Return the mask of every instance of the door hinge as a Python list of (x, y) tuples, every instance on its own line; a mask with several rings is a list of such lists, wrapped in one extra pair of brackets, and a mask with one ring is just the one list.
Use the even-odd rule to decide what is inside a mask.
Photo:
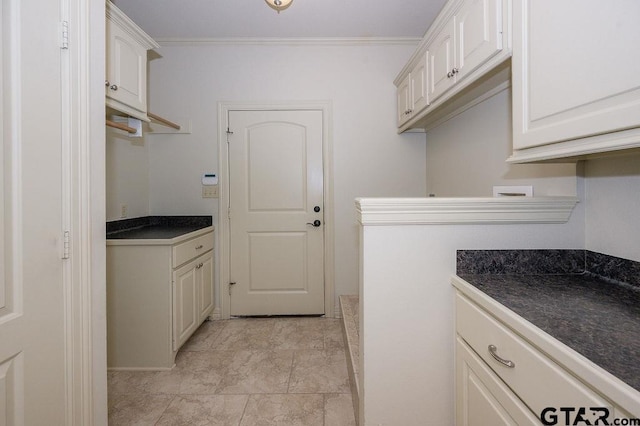
[(70, 231), (64, 231), (63, 238), (63, 250), (62, 259), (69, 259), (70, 257)]
[(230, 282), (229, 285), (229, 291), (228, 289), (229, 293), (229, 296), (231, 296), (232, 292), (232, 288), (235, 284), (236, 286), (236, 282)]
[(231, 210), (232, 209), (228, 208), (228, 219), (231, 219)]
[(229, 135), (231, 135), (235, 133), (229, 129), (231, 128), (227, 127), (227, 129), (226, 133)]
[(60, 48), (66, 51), (69, 47), (69, 22), (67, 21), (62, 21), (61, 24), (61, 44)]

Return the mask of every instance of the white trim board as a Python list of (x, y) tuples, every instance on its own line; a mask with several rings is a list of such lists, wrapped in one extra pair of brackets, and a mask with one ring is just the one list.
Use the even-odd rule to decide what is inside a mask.
[(303, 46), (343, 46), (366, 45), (405, 45), (416, 46), (423, 39), (408, 37), (389, 37), (385, 38), (377, 37), (320, 38), (266, 38), (244, 37), (235, 37), (231, 38), (156, 38), (155, 40), (161, 47), (180, 46), (245, 45), (281, 45), (290, 46), (294, 45)]
[(474, 224), (542, 223), (562, 223), (567, 222), (575, 205), (580, 201), (577, 197), (512, 197), (478, 198), (356, 198), (357, 219), (363, 225)]
[(333, 318), (335, 314), (335, 269), (334, 262), (335, 240), (335, 220), (333, 186), (333, 151), (332, 128), (332, 106), (331, 101), (301, 101), (279, 102), (241, 102), (223, 101), (218, 103), (218, 145), (219, 171), (219, 200), (218, 223), (215, 234), (219, 262), (217, 294), (220, 300), (220, 319), (230, 319), (230, 298), (228, 290), (228, 284), (230, 280), (229, 261), (229, 246), (230, 242), (228, 210), (229, 206), (229, 167), (228, 162), (227, 127), (229, 111), (284, 110), (322, 110), (324, 194), (324, 219), (325, 263), (324, 267), (325, 283), (325, 316)]

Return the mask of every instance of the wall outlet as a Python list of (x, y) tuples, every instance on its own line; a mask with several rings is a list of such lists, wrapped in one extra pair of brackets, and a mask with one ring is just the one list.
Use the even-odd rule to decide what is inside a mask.
[(217, 184), (215, 185), (203, 185), (202, 188), (202, 198), (218, 198), (218, 186)]
[(126, 218), (128, 214), (128, 208), (127, 204), (121, 204), (121, 218)]

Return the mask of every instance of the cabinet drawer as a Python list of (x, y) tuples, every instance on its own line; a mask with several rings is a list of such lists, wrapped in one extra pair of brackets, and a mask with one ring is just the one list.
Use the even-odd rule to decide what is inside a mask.
[[(613, 412), (611, 403), (597, 394), (538, 350), (479, 307), (458, 293), (456, 299), (456, 331), (471, 347), (521, 399), (538, 417), (545, 407), (607, 407)], [(489, 352), (489, 345), (495, 346), (495, 354), (504, 360), (513, 361), (514, 367), (508, 367), (496, 360)]]
[(470, 426), (482, 424), (495, 426), (504, 425), (527, 425), (534, 426), (540, 424), (539, 420), (486, 364), (461, 338), (457, 336), (456, 341), (456, 426)]
[(211, 232), (176, 245), (173, 248), (173, 269), (196, 257), (212, 249), (213, 247), (213, 233)]

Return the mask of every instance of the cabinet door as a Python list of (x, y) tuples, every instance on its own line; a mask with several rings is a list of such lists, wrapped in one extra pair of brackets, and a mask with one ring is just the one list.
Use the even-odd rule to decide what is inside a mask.
[(427, 61), (428, 51), (421, 58), (417, 65), (411, 70), (410, 77), (411, 82), (410, 86), (411, 90), (411, 115), (412, 117), (421, 112), (428, 104), (428, 97), (427, 88), (428, 84), (427, 77)]
[(609, 2), (594, 0), (555, 1), (551, 0), (521, 0), (514, 2), (513, 83), (513, 116), (514, 148), (519, 149), (592, 136), (640, 126), (640, 65), (637, 49), (640, 44), (640, 26), (637, 21), (640, 16), (640, 1), (634, 0)]
[(435, 100), (455, 84), (456, 77), (453, 71), (455, 67), (454, 63), (455, 47), (454, 41), (455, 25), (455, 18), (452, 18), (428, 47), (428, 58), (429, 68), (428, 79), (429, 83), (428, 90), (428, 95), (431, 102)]
[(403, 124), (408, 121), (411, 116), (410, 108), (411, 106), (411, 75), (408, 75), (400, 84), (397, 89), (397, 122), (399, 127)]
[(178, 350), (181, 346), (197, 328), (198, 324), (197, 289), (198, 261), (194, 261), (176, 270), (173, 275), (173, 351)]
[(456, 343), (456, 425), (461, 426), (539, 425), (538, 420), (533, 414), (484, 362), (475, 353), (459, 336)]
[(472, 72), (503, 49), (502, 30), (502, 19), (500, 19), (502, 10), (502, 0), (466, 0), (455, 17), (456, 27), (456, 67), (458, 71), (456, 76), (457, 82), (467, 74)]
[(197, 269), (198, 299), (198, 323), (200, 323), (206, 319), (210, 314), (214, 303), (213, 280), (214, 263), (213, 260), (213, 252), (210, 252), (200, 257), (196, 267)]
[[(147, 50), (142, 46), (115, 22), (107, 20), (107, 82), (106, 93), (107, 101), (110, 99), (135, 109), (146, 114), (146, 72)], [(117, 105), (113, 106), (117, 109)]]

